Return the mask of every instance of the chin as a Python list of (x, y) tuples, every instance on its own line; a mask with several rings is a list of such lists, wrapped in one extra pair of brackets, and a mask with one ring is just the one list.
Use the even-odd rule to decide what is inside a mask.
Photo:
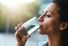
[(46, 33), (42, 31), (39, 30), (39, 34), (44, 35), (46, 35)]
[(46, 35), (46, 33), (43, 33), (39, 32), (39, 34), (44, 35)]

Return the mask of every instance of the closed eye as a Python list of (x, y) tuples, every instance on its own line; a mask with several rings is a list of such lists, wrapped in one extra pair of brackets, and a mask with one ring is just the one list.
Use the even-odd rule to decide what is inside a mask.
[(51, 17), (51, 15), (46, 15), (47, 17)]
[(48, 11), (46, 13), (46, 17), (52, 17), (52, 13)]

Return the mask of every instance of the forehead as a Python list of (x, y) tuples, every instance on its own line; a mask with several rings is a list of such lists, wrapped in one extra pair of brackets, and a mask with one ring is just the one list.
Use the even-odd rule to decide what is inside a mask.
[(47, 12), (45, 11), (57, 12), (59, 8), (58, 7), (55, 3), (51, 3), (42, 11)]

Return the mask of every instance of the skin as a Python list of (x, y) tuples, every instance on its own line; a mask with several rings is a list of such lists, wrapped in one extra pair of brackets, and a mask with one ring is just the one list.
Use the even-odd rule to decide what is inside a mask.
[(19, 23), (16, 28), (16, 30), (15, 34), (17, 42), (16, 41), (17, 45), (15, 46), (25, 46), (25, 44), (27, 40), (30, 36), (30, 34), (29, 36), (27, 32), (26, 32), (24, 26), (22, 29), (23, 33), (24, 31), (25, 33), (24, 35), (20, 35), (19, 30), (18, 32), (19, 28), (21, 28), (22, 23)]
[[(50, 4), (46, 7), (48, 8), (45, 8), (42, 15), (38, 18), (40, 28), (39, 26), (39, 33), (44, 35), (47, 34), (48, 36), (49, 41), (48, 42), (48, 46), (60, 46), (61, 42), (61, 33), (60, 28), (62, 27), (59, 27), (63, 24), (62, 23), (60, 20), (58, 10), (60, 9), (57, 4), (53, 3)], [(30, 35), (28, 35), (28, 34), (21, 37), (18, 30), (17, 32), (16, 30), (15, 36), (16, 34), (17, 46), (25, 46), (25, 44)], [(17, 31), (18, 29), (19, 28), (21, 27), (21, 25), (20, 23), (17, 27)], [(24, 30), (24, 28), (22, 29)], [(24, 32), (25, 32), (26, 31), (24, 31)]]
[(48, 41), (48, 46), (59, 46), (60, 40), (60, 34), (61, 36), (60, 30), (61, 20), (60, 22), (59, 13), (58, 12), (59, 8), (55, 3), (51, 3), (44, 11), (42, 15), (43, 16), (41, 16), (38, 18), (40, 27), (39, 30), (40, 28), (39, 33), (42, 34), (47, 34), (48, 35), (49, 43)]
[(58, 31), (56, 30), (60, 31), (59, 30), (60, 21), (58, 12), (59, 8), (58, 7), (55, 3), (51, 3), (45, 10), (44, 8), (44, 11), (42, 15), (43, 16), (41, 16), (38, 18), (40, 27), (40, 31), (38, 31), (42, 34), (51, 34), (52, 32), (52, 34), (56, 32)]

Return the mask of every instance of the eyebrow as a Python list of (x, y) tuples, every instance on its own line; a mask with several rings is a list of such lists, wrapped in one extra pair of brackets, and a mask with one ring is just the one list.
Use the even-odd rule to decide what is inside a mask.
[(54, 14), (54, 12), (50, 11), (43, 11), (42, 15), (40, 16), (44, 16), (46, 13), (47, 12), (51, 12), (51, 14)]
[(54, 14), (54, 12), (50, 11), (44, 11), (44, 13), (51, 12), (49, 13)]

